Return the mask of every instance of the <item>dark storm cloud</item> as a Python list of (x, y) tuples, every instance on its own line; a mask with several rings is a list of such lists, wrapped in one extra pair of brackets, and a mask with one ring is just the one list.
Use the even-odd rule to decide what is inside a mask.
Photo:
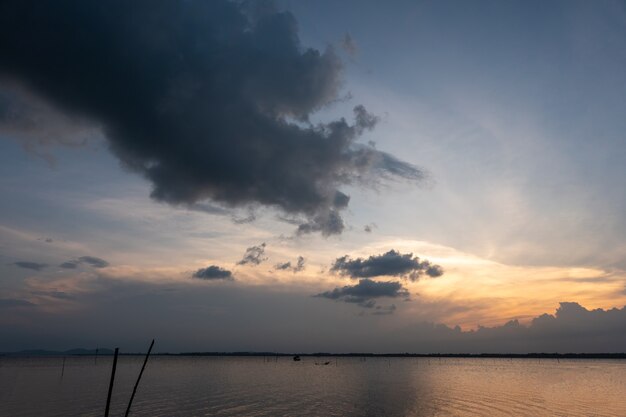
[[(0, 71), (0, 132), (10, 137), (19, 137), (26, 148), (36, 152), (35, 147), (54, 143), (72, 146), (83, 145), (88, 138), (95, 135), (97, 129), (77, 118), (69, 117), (54, 109), (47, 103), (10, 81), (3, 78)], [(0, 66), (1, 64), (2, 56), (0, 52)]]
[(336, 259), (330, 270), (352, 278), (368, 278), (382, 276), (396, 276), (408, 278), (412, 280), (417, 280), (424, 274), (433, 278), (441, 276), (444, 272), (441, 266), (431, 264), (428, 260), (420, 261), (419, 257), (414, 257), (412, 253), (404, 254), (394, 250), (390, 251), (381, 255), (373, 255), (366, 259), (362, 258), (351, 259), (346, 255)]
[(304, 268), (305, 262), (305, 258), (301, 256), (298, 256), (297, 260), (295, 265), (292, 265), (291, 261), (290, 261), (283, 263), (279, 263), (275, 265), (275, 269), (278, 270), (287, 270), (291, 271), (295, 273), (302, 271)]
[(46, 267), (48, 265), (46, 264), (41, 263), (26, 261), (18, 261), (13, 264), (21, 268), (39, 271)]
[(377, 308), (375, 299), (383, 297), (395, 298), (402, 297), (408, 297), (410, 292), (399, 282), (378, 282), (368, 279), (361, 279), (358, 284), (350, 286), (346, 286), (321, 293), (314, 296), (351, 303), (355, 303), (364, 308)]
[(266, 243), (262, 243), (261, 245), (254, 246), (247, 248), (243, 258), (236, 264), (241, 265), (251, 264), (254, 265), (258, 265), (269, 258), (264, 257)]
[(128, 167), (149, 179), (153, 185), (152, 198), (175, 205), (188, 206), (209, 200), (230, 207), (271, 206), (286, 214), (303, 218), (298, 233), (320, 232), (325, 235), (341, 233), (344, 227), (340, 212), (349, 202), (337, 189), (343, 185), (374, 182), (395, 176), (420, 181), (423, 171), (369, 146), (359, 146), (354, 142), (364, 131), (372, 129), (378, 120), (359, 105), (354, 108), (354, 122), (341, 119), (315, 125), (309, 122), (309, 115), (336, 99), (340, 84), (341, 62), (331, 47), (321, 51), (300, 45), (295, 17), (288, 12), (276, 12), (271, 6), (249, 7), (250, 2), (153, 0), (92, 2), (80, 0), (5, 0), (0, 2), (0, 74), (44, 97), (60, 110), (100, 124), (113, 152)]
[(202, 268), (193, 273), (192, 277), (194, 278), (206, 280), (233, 280), (232, 272), (215, 265), (211, 265), (210, 267)]

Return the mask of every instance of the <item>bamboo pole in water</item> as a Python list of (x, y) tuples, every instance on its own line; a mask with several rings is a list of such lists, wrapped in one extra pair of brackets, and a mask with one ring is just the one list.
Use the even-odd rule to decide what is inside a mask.
[(135, 395), (141, 378), (143, 374), (145, 368), (152, 349), (154, 344), (154, 338), (151, 343), (148, 351), (145, 358), (141, 369), (136, 382), (130, 399), (125, 413), (125, 417), (128, 417), (130, 412), (131, 406)]
[(114, 356), (111, 375), (106, 405), (104, 417), (108, 417), (109, 415), (110, 404), (112, 393), (114, 383), (118, 354), (119, 348), (115, 348)]

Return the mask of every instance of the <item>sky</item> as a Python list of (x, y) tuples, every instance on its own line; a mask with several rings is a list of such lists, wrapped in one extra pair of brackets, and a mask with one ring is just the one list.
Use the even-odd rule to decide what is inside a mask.
[(402, 352), (626, 352), (626, 136), (626, 5), (617, 1), (391, 1), (200, 1), (62, 1), (0, 0), (0, 351), (107, 346), (135, 352), (155, 338), (157, 351)]

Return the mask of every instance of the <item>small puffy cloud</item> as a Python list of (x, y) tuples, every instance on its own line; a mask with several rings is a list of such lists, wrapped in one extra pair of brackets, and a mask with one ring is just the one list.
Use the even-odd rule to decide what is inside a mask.
[(109, 264), (109, 263), (103, 259), (91, 256), (84, 256), (77, 259), (82, 263), (84, 263), (96, 268), (104, 268), (110, 265)]
[(264, 257), (266, 244), (265, 242), (261, 244), (247, 248), (243, 258), (236, 264), (241, 265), (247, 265), (245, 264), (258, 265), (269, 258)]
[(290, 270), (291, 268), (291, 262), (289, 261), (290, 262), (280, 263), (276, 264), (275, 267), (276, 270)]
[(366, 224), (363, 229), (365, 233), (372, 233), (375, 228), (377, 228), (377, 225), (374, 223), (369, 223), (371, 224)]
[(381, 276), (394, 276), (408, 278), (414, 281), (425, 275), (434, 278), (441, 276), (444, 272), (441, 266), (432, 264), (426, 260), (422, 261), (411, 253), (403, 254), (395, 250), (391, 250), (381, 255), (373, 255), (367, 258), (359, 258), (351, 259), (346, 255), (335, 260), (330, 270), (339, 274), (353, 278), (369, 278)]
[(24, 269), (28, 269), (32, 270), (39, 271), (46, 267), (47, 265), (48, 264), (34, 262), (26, 261), (19, 261), (12, 264), (14, 265)]
[(232, 272), (215, 265), (212, 265), (205, 268), (199, 269), (193, 273), (192, 277), (195, 278), (205, 280), (233, 280)]
[(303, 270), (305, 265), (305, 258), (301, 256), (298, 256), (295, 266), (294, 264), (293, 266), (291, 261), (276, 264), (275, 267), (276, 270), (285, 270), (292, 271), (294, 274)]
[(77, 259), (67, 261), (60, 264), (59, 267), (66, 269), (75, 269), (82, 264), (86, 264), (92, 267), (101, 269), (102, 268), (107, 268), (110, 264), (105, 260), (97, 257), (89, 256), (83, 256)]
[(372, 131), (380, 120), (379, 117), (372, 114), (367, 111), (364, 106), (358, 104), (353, 110), (355, 115), (356, 123), (357, 128), (360, 133), (366, 130)]
[(409, 291), (399, 282), (378, 282), (368, 279), (361, 279), (358, 284), (354, 285), (341, 287), (315, 295), (316, 297), (320, 297), (338, 301), (357, 304), (362, 307), (367, 308), (374, 308), (378, 309), (375, 299), (385, 297), (390, 298), (409, 297)]

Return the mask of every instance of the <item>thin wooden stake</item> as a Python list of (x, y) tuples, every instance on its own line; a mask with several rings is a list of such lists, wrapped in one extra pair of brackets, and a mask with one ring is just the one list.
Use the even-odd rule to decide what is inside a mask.
[(66, 358), (64, 356), (63, 358), (62, 369), (61, 378), (63, 378), (64, 374), (64, 370)]
[(104, 417), (108, 417), (109, 415), (110, 403), (111, 399), (114, 382), (118, 355), (119, 348), (115, 348), (114, 357), (109, 387), (105, 411)]
[(131, 406), (135, 395), (141, 378), (143, 374), (145, 368), (152, 349), (154, 344), (154, 338), (151, 343), (148, 351), (145, 357), (141, 370), (139, 374), (130, 399), (125, 413), (125, 417), (128, 417), (130, 412)]

